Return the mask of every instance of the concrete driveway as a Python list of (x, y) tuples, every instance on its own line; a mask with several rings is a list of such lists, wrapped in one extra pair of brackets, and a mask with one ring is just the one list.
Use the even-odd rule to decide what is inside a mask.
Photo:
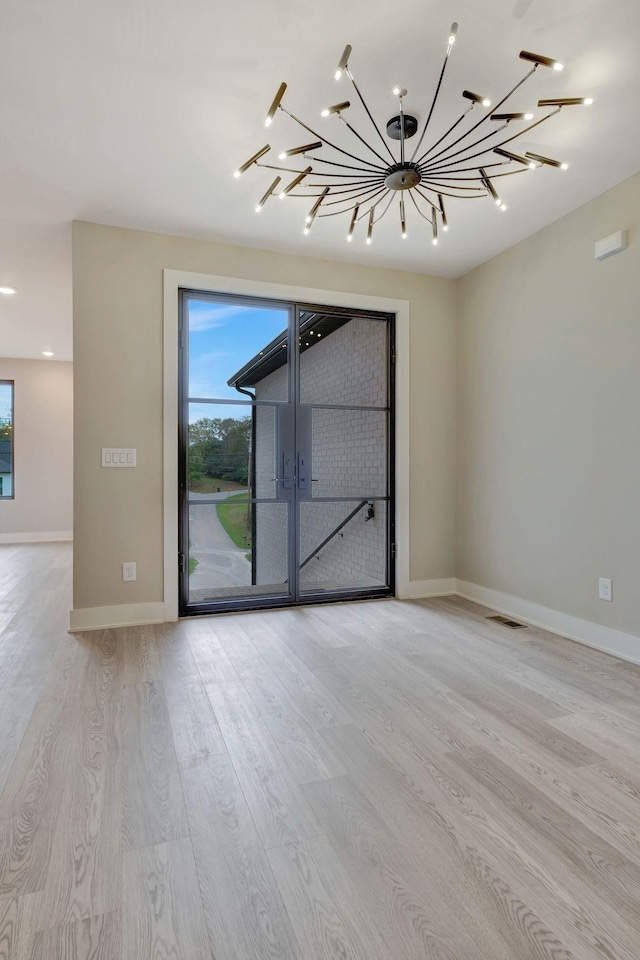
[[(190, 595), (197, 593), (197, 598), (202, 598), (204, 593), (214, 596), (220, 594), (221, 588), (239, 586), (249, 586), (251, 582), (251, 562), (245, 558), (250, 548), (240, 548), (235, 545), (226, 532), (218, 517), (216, 506), (212, 505), (190, 506), (189, 517), (190, 556), (199, 560), (196, 570), (189, 578)], [(231, 494), (220, 495), (219, 499), (223, 500), (242, 491), (232, 491)]]

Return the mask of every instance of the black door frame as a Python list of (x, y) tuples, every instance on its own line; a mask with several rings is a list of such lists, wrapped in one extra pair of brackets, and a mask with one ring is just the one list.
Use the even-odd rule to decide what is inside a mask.
[[(396, 484), (395, 480), (396, 428), (396, 314), (320, 304), (264, 298), (179, 288), (178, 357), (178, 482), (179, 616), (205, 615), (353, 600), (378, 599), (395, 595), (395, 509)], [(300, 594), (299, 581), (299, 512), (302, 501), (294, 488), (290, 500), (271, 501), (267, 498), (248, 498), (248, 502), (287, 502), (288, 590), (287, 594), (258, 597), (229, 598), (197, 603), (189, 603), (188, 540), (189, 521), (188, 472), (188, 327), (186, 321), (186, 306), (190, 298), (221, 303), (288, 310), (290, 315), (288, 335), (289, 400), (277, 403), (292, 409), (294, 439), (297, 443), (297, 414), (299, 407), (299, 343), (300, 314), (307, 311), (348, 318), (356, 317), (387, 322), (387, 496), (367, 498), (385, 503), (387, 514), (387, 532), (386, 555), (387, 585), (356, 590), (350, 588)], [(274, 407), (274, 403), (266, 401), (248, 401), (243, 402), (251, 410), (254, 423), (256, 409), (261, 405)], [(252, 531), (252, 552), (255, 558), (255, 531)], [(323, 502), (323, 498), (316, 498), (311, 502)], [(255, 509), (251, 515), (255, 525)]]

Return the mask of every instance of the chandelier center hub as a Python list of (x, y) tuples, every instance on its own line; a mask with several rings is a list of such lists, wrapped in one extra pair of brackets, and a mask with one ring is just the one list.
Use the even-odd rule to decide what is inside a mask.
[(391, 190), (399, 191), (407, 190), (418, 185), (421, 181), (421, 177), (415, 164), (406, 162), (395, 164), (389, 167), (385, 176), (385, 183), (387, 188)]

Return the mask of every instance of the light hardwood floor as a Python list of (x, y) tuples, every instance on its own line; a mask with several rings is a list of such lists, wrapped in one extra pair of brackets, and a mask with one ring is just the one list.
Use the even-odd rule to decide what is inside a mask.
[(178, 624), (67, 635), (72, 550), (67, 544), (0, 547), (0, 960), (597, 960), (637, 960), (640, 955), (640, 669), (533, 628), (513, 632), (486, 619), (488, 611), (461, 600), (362, 603), (182, 621)]

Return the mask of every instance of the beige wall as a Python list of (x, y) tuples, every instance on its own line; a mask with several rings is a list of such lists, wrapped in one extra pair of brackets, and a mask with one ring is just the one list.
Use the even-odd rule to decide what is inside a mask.
[[(624, 183), (465, 276), (458, 285), (458, 446), (457, 577), (579, 617), (635, 634), (640, 633), (640, 238), (640, 174)], [(600, 263), (594, 260), (594, 241), (620, 229), (629, 229), (629, 249)], [(614, 603), (598, 601), (599, 576), (613, 578)]]
[[(107, 227), (76, 222), (73, 232), (75, 395), (75, 540), (74, 609), (163, 600), (162, 475), (162, 270), (166, 268), (409, 300), (411, 304), (411, 519), (413, 534), (410, 546), (412, 580), (447, 578), (454, 575), (455, 427), (455, 282), (450, 280)], [(101, 446), (137, 447), (139, 464), (136, 470), (100, 469)], [(121, 562), (136, 560), (138, 577), (136, 583), (121, 583)]]
[(33, 535), (43, 534), (46, 539), (51, 534), (70, 536), (73, 527), (72, 492), (73, 470), (73, 399), (73, 364), (66, 362), (0, 358), (0, 380), (14, 380), (15, 499), (0, 501), (0, 539), (5, 542), (13, 537), (26, 539)]

